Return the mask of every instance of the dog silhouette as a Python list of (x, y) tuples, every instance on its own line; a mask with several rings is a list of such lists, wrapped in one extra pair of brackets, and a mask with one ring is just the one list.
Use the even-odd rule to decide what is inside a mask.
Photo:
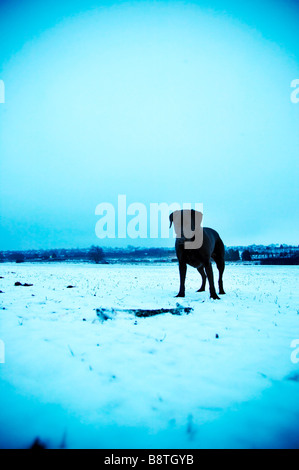
[(224, 258), (225, 250), (223, 242), (217, 232), (213, 229), (206, 227), (201, 227), (202, 213), (192, 209), (190, 210), (181, 210), (171, 213), (169, 217), (171, 227), (173, 222), (176, 235), (175, 249), (179, 264), (180, 284), (179, 292), (176, 297), (185, 297), (185, 283), (187, 268), (187, 264), (197, 269), (202, 278), (202, 284), (200, 288), (197, 292), (201, 292), (205, 290), (206, 282), (208, 278), (211, 299), (219, 299), (215, 289), (212, 265), (212, 258), (215, 262), (219, 272), (219, 294), (225, 294), (223, 287), (223, 274), (225, 267), (225, 262)]

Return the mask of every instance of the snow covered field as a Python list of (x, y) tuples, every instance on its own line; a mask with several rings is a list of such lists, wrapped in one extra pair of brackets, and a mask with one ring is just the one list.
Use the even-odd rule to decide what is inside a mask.
[[(0, 364), (0, 447), (29, 447), (37, 437), (49, 448), (186, 448), (216, 448), (299, 447), (299, 363), (291, 360), (292, 340), (299, 339), (298, 266), (227, 265), (224, 277), (225, 296), (218, 300), (211, 300), (208, 293), (195, 293), (202, 283), (196, 270), (188, 267), (185, 299), (173, 298), (180, 288), (177, 264), (153, 265), (31, 264), (6, 264), (0, 264), (0, 336), (5, 345), (5, 362)], [(168, 313), (140, 319), (124, 309), (175, 307), (177, 303), (195, 309), (190, 313), (179, 316)], [(97, 318), (95, 308), (119, 309), (113, 319), (102, 322)], [(34, 284), (30, 286), (15, 286), (15, 282)]]

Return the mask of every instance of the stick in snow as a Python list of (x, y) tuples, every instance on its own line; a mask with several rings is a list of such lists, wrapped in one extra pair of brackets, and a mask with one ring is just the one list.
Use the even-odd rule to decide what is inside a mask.
[(115, 317), (116, 312), (128, 312), (133, 314), (138, 317), (148, 317), (160, 314), (166, 313), (170, 313), (174, 315), (181, 315), (184, 313), (190, 313), (194, 309), (191, 307), (184, 307), (179, 305), (175, 308), (171, 308), (151, 309), (115, 309), (97, 308), (96, 313), (98, 317), (102, 322), (108, 319), (111, 319)]

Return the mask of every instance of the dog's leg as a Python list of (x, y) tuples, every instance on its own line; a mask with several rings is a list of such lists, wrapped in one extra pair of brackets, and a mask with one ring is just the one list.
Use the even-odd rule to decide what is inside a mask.
[(219, 294), (223, 295), (225, 292), (223, 288), (223, 274), (225, 267), (225, 262), (224, 258), (225, 256), (225, 252), (224, 245), (221, 239), (219, 239), (216, 244), (213, 258), (215, 260), (219, 273), (219, 282), (218, 280), (219, 288)]
[(200, 288), (200, 289), (197, 290), (197, 292), (201, 292), (205, 291), (206, 282), (206, 278), (207, 278), (203, 267), (199, 267), (201, 268), (197, 268), (197, 269), (200, 274), (202, 278), (202, 284)]
[(212, 266), (210, 260), (209, 262), (205, 264), (205, 268), (206, 274), (208, 278), (210, 290), (210, 297), (214, 299), (220, 299), (217, 294), (215, 289), (214, 282), (213, 271)]
[(219, 283), (218, 281), (219, 287), (219, 294), (221, 295), (225, 294), (225, 292), (223, 288), (223, 274), (225, 266), (224, 260), (222, 260), (217, 263), (217, 267), (219, 271)]
[(179, 293), (175, 296), (178, 297), (185, 297), (185, 281), (187, 268), (187, 264), (185, 262), (181, 261), (179, 261), (179, 265), (180, 281), (180, 286)]

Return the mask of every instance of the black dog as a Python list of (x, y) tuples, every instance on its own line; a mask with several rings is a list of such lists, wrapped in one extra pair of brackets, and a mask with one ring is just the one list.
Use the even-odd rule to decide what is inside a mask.
[[(222, 278), (225, 266), (224, 255), (224, 245), (218, 233), (214, 230), (210, 228), (202, 228), (200, 225), (202, 214), (193, 210), (188, 210), (176, 211), (170, 214), (170, 228), (173, 222), (177, 237), (175, 246), (177, 257), (179, 262), (180, 282), (180, 290), (176, 297), (185, 297), (185, 282), (187, 267), (188, 264), (197, 269), (202, 277), (202, 285), (198, 292), (205, 291), (206, 279), (208, 277), (211, 298), (215, 299), (219, 299), (215, 289), (211, 259), (215, 260), (219, 273), (219, 294), (225, 294), (223, 287), (223, 283)], [(196, 233), (198, 236), (199, 243), (194, 249), (186, 248), (187, 244), (196, 239)], [(193, 238), (186, 237), (186, 233), (188, 234), (193, 233)], [(190, 230), (190, 220), (191, 222), (191, 233)]]

